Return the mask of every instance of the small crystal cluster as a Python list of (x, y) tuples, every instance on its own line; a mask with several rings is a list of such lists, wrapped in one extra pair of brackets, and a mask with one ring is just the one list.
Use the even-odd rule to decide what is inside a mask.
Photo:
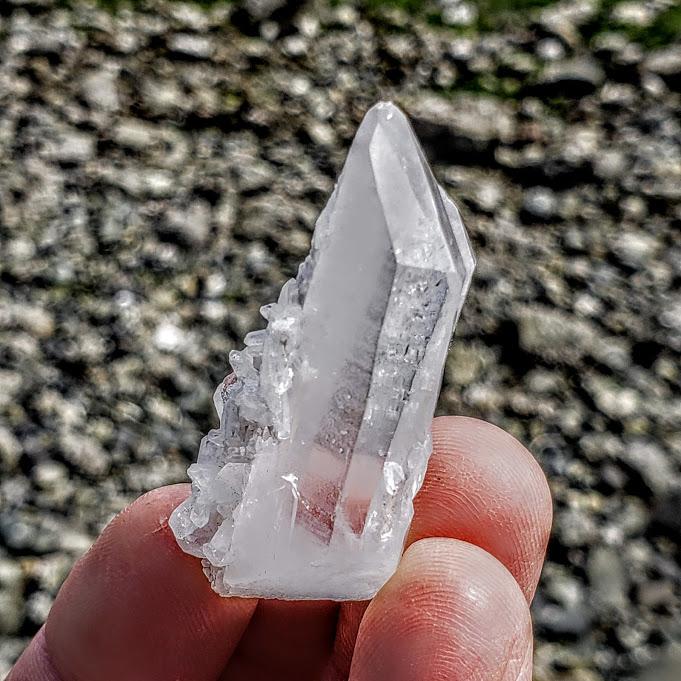
[(261, 308), (268, 327), (246, 335), (244, 350), (229, 354), (234, 373), (217, 389), (214, 399), (221, 425), (202, 440), (197, 462), (188, 468), (193, 493), (173, 513), (169, 522), (182, 549), (200, 558), (213, 587), (219, 594), (276, 598), (358, 600), (372, 597), (396, 569), (413, 512), (412, 501), (421, 484), (431, 450), (429, 432), (451, 335), (471, 280), (475, 262), (459, 213), (433, 176), (405, 115), (391, 103), (379, 103), (367, 113), (355, 137), (338, 184), (316, 224), (311, 251), (294, 278), (285, 284), (276, 303)]

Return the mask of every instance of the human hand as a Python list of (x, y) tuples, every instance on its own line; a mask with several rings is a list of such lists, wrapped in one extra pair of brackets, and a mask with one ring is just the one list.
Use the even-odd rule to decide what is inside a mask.
[(399, 569), (372, 601), (359, 603), (320, 601), (293, 602), (220, 597), (212, 591), (197, 559), (181, 552), (167, 524), (169, 514), (188, 495), (188, 484), (160, 488), (143, 496), (118, 515), (74, 568), (59, 593), (47, 621), (12, 670), (7, 681), (307, 681), (431, 681), (530, 681), (532, 662), (532, 634), (528, 604), (537, 585), (551, 524), (551, 500), (546, 480), (530, 453), (508, 434), (485, 422), (461, 417), (441, 417), (433, 422), (434, 449), (424, 484), (415, 501), (415, 515)]

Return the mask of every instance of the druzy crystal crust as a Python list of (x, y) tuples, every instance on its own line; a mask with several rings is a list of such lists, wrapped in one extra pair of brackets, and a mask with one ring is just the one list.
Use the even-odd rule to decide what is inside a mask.
[(200, 558), (213, 587), (219, 594), (276, 598), (358, 600), (372, 597), (396, 569), (413, 512), (412, 501), (421, 484), (431, 450), (429, 432), (451, 335), (471, 280), (475, 262), (458, 210), (434, 179), (406, 116), (391, 103), (379, 103), (367, 113), (353, 142), (339, 181), (316, 225), (310, 254), (282, 289), (277, 302), (261, 308), (268, 327), (245, 336), (245, 349), (229, 354), (233, 373), (218, 387), (214, 398), (221, 425), (203, 438), (196, 463), (189, 467), (192, 495), (172, 513), (170, 524), (182, 549)]

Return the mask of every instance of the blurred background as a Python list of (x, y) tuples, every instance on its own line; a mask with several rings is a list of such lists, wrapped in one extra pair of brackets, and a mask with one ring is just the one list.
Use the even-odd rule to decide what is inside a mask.
[(681, 4), (667, 0), (508, 0), (224, 1), (199, 5), (168, 1), (88, 4), (70, 0), (0, 0), (0, 679), (42, 623), (66, 573), (112, 515), (148, 488), (183, 480), (203, 433), (215, 422), (210, 396), (228, 370), (227, 356), (247, 331), (262, 326), (257, 308), (272, 299), (306, 253), (316, 216), (328, 197), (360, 118), (378, 98), (392, 98), (410, 114), (438, 177), (462, 209), (480, 261), (447, 366), (440, 411), (482, 417), (512, 432), (533, 450), (550, 479), (555, 501), (555, 525), (544, 575), (533, 609), (537, 640), (535, 681), (598, 681), (662, 679), (659, 663), (673, 670), (681, 645), (681, 118)]

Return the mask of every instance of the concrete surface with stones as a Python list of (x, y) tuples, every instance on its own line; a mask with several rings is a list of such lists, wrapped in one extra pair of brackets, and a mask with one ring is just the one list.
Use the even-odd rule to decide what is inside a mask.
[[(548, 474), (555, 498), (555, 530), (535, 607), (537, 681), (608, 681), (645, 678), (655, 661), (678, 648), (681, 637), (681, 527), (680, 266), (681, 178), (681, 46), (674, 42), (647, 49), (628, 27), (664, 10), (664, 3), (571, 2), (529, 12), (502, 32), (448, 26), (473, 20), (459, 3), (448, 3), (438, 26), (391, 9), (369, 15), (344, 5), (332, 8), (316, 1), (278, 9), (266, 2), (201, 9), (166, 3), (113, 13), (84, 4), (67, 9), (50, 0), (8, 0), (0, 5), (0, 668), (5, 671), (43, 621), (64, 575), (112, 514), (146, 489), (182, 479), (202, 434), (213, 425), (210, 396), (240, 338), (257, 323), (259, 302), (272, 298), (308, 250), (312, 225), (331, 188), (361, 114), (379, 98), (395, 99), (412, 117), (440, 182), (461, 200), (479, 260), (476, 278), (447, 367), (440, 411), (477, 415), (510, 430), (532, 448)], [(619, 18), (604, 32), (595, 19), (616, 10)]]

